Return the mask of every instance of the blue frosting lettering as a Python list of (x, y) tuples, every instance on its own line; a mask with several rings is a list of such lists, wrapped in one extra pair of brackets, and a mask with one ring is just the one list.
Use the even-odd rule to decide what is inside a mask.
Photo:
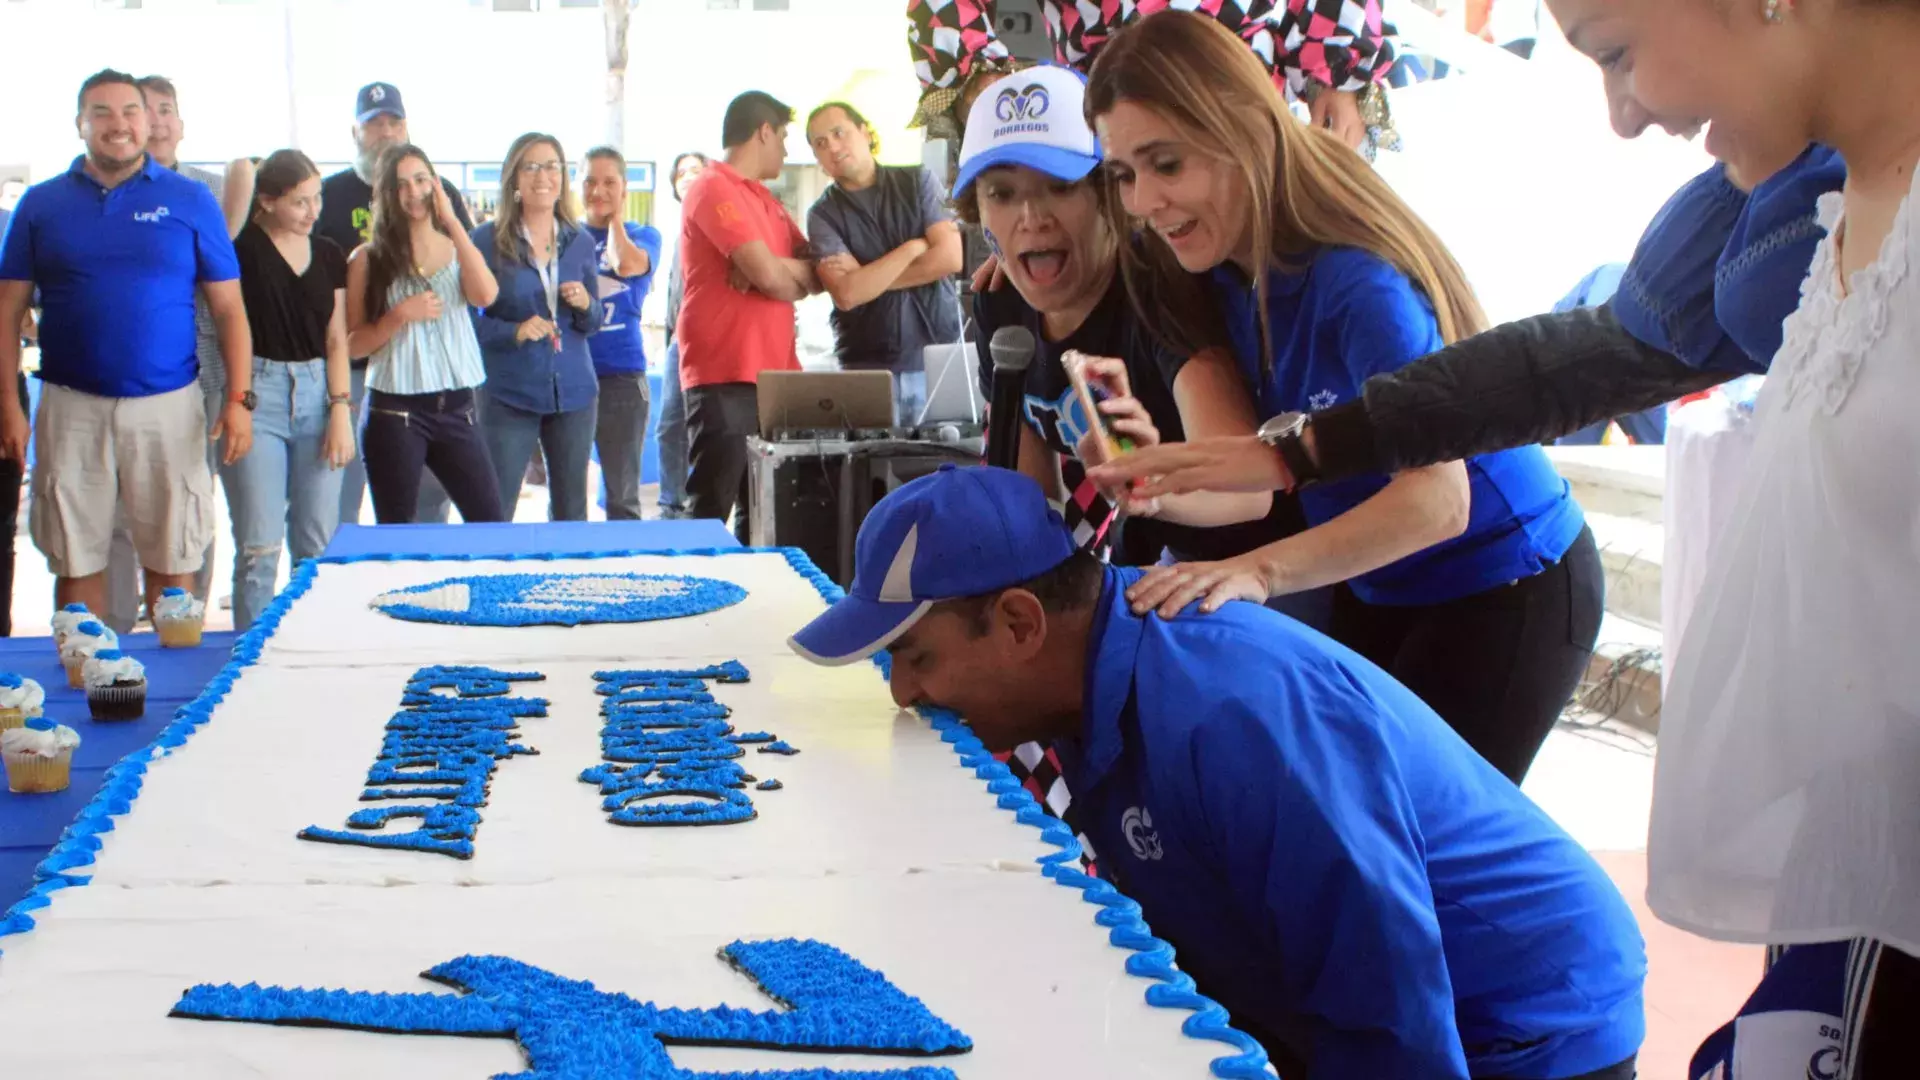
[(733, 735), (729, 708), (716, 702), (709, 691), (709, 683), (745, 683), (750, 673), (736, 660), (695, 670), (628, 670), (595, 672), (597, 691), (603, 698), (602, 763), (582, 772), (581, 781), (599, 785), (603, 808), (615, 824), (642, 826), (735, 824), (758, 816), (746, 786), (754, 779), (735, 761), (744, 754), (741, 743), (774, 739), (771, 734)]
[(816, 1069), (802, 1072), (692, 1073), (675, 1068), (667, 1047), (684, 1044), (820, 1053), (934, 1056), (969, 1052), (972, 1040), (884, 977), (838, 949), (817, 941), (790, 939), (728, 945), (719, 956), (755, 982), (782, 1010), (756, 1011), (723, 1005), (700, 1009), (664, 1008), (500, 956), (464, 956), (424, 972), (421, 977), (453, 987), (458, 993), (398, 994), (204, 984), (187, 989), (170, 1014), (176, 1018), (346, 1028), (386, 1033), (514, 1038), (530, 1065), (513, 1079), (627, 1077), (650, 1080), (955, 1080), (951, 1069), (923, 1066), (871, 1071)]
[[(545, 699), (508, 697), (513, 683), (544, 680), (540, 673), (497, 671), (483, 667), (437, 666), (417, 670), (403, 693), (401, 709), (389, 719), (378, 757), (369, 770), (361, 802), (407, 801), (408, 805), (371, 807), (348, 815), (345, 831), (309, 826), (297, 835), (304, 840), (435, 853), (469, 859), (490, 781), (499, 760), (537, 752), (517, 741), (519, 719), (548, 715)], [(379, 832), (396, 819), (419, 819), (418, 827), (408, 832)]]

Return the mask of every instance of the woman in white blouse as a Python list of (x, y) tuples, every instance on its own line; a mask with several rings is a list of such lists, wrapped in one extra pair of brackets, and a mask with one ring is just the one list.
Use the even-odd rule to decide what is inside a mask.
[(1847, 986), (1842, 1076), (1863, 1080), (1920, 1075), (1920, 755), (1920, 316), (1920, 185), (1920, 4), (1910, 0), (1550, 0), (1567, 36), (1654, 114), (1708, 120), (1707, 149), (1733, 164), (1761, 148), (1815, 142), (1837, 149), (1849, 170), (1844, 192), (1822, 197), (1820, 223), (1826, 231), (1759, 402), (1754, 457), (1674, 663), (1663, 719), (1649, 852), (1649, 904), (1663, 920), (1715, 939), (1795, 945), (1856, 940)]

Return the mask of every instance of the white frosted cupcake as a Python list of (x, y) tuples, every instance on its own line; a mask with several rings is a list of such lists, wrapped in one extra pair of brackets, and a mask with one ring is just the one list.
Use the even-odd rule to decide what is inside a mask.
[(201, 644), (206, 605), (183, 588), (170, 587), (165, 589), (155, 605), (153, 614), (161, 645), (165, 647), (196, 647)]
[(78, 624), (69, 635), (61, 651), (62, 660), (66, 669), (71, 689), (83, 689), (85, 685), (83, 676), (85, 661), (101, 650), (118, 648), (117, 635), (101, 623), (89, 620)]
[(28, 719), (42, 715), (45, 697), (43, 687), (35, 680), (13, 673), (0, 673), (0, 730), (19, 728)]
[(117, 649), (101, 649), (83, 663), (83, 674), (92, 718), (99, 721), (131, 720), (140, 718), (144, 713), (148, 684), (143, 664)]
[(0, 759), (4, 759), (9, 790), (15, 793), (51, 793), (65, 790), (70, 784), (71, 755), (80, 743), (80, 737), (74, 730), (42, 716), (27, 721), (23, 727), (0, 732)]
[(51, 621), (53, 638), (57, 651), (63, 649), (67, 639), (79, 624), (95, 619), (84, 603), (71, 603), (64, 606), (53, 614)]

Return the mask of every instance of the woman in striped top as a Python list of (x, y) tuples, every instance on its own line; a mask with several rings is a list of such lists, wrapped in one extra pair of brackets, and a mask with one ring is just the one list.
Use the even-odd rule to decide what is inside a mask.
[(486, 380), (468, 308), (492, 304), (498, 291), (496, 280), (464, 231), (426, 155), (413, 145), (400, 145), (385, 152), (375, 178), (371, 240), (355, 251), (348, 266), (347, 298), (350, 354), (369, 356), (367, 417), (362, 443), (370, 492), (379, 524), (411, 522), (424, 467), (433, 471), (466, 522), (506, 521), (487, 448), (478, 428), (475, 390)]

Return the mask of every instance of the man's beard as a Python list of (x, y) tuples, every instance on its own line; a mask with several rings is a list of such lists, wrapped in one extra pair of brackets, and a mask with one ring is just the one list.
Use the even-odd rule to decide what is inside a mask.
[(355, 173), (365, 182), (371, 185), (382, 154), (396, 143), (382, 143), (360, 149), (354, 164)]

